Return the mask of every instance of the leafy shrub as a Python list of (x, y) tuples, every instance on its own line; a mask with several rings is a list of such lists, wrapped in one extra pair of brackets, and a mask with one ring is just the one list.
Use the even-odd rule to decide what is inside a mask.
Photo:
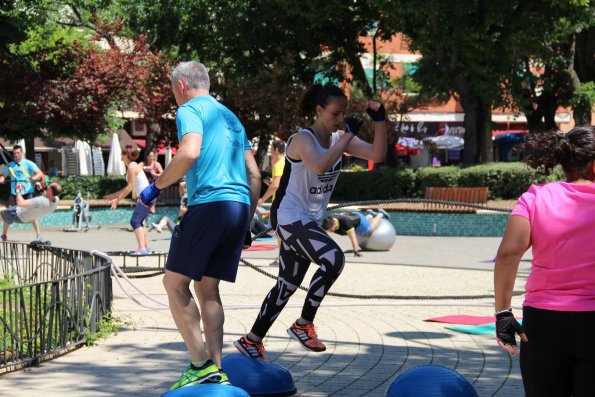
[(425, 192), (425, 187), (454, 187), (458, 186), (458, 178), (460, 171), (460, 167), (450, 166), (445, 167), (424, 167), (416, 170), (416, 197), (423, 197)]
[(350, 172), (342, 173), (333, 194), (333, 201), (354, 201), (399, 198), (423, 198), (427, 187), (475, 187), (488, 186), (490, 199), (517, 199), (531, 184), (548, 182), (565, 179), (559, 167), (548, 177), (536, 175), (535, 171), (528, 167), (523, 163), (516, 163), (494, 163), (463, 168), (457, 167), (428, 167), (416, 169), (387, 169), (359, 172)]
[(61, 196), (62, 199), (70, 200), (75, 198), (80, 188), (80, 189), (85, 199), (88, 191), (93, 199), (99, 199), (107, 194), (112, 193), (122, 188), (127, 184), (124, 176), (79, 176), (69, 175), (71, 176), (59, 177), (53, 177), (52, 180), (62, 185), (63, 190)]

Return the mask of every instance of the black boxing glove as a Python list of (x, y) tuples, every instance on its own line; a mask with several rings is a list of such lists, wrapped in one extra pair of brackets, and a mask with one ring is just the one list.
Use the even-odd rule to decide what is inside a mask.
[(381, 104), (377, 111), (372, 110), (369, 106), (366, 110), (367, 114), (376, 122), (380, 122), (385, 121), (386, 115), (386, 111), (383, 105)]
[(516, 346), (516, 334), (522, 334), (524, 333), (523, 329), (521, 325), (515, 318), (512, 312), (512, 308), (508, 310), (503, 310), (495, 313), (496, 321), (495, 325), (497, 338), (505, 345)]
[(357, 135), (358, 132), (364, 121), (359, 117), (355, 116), (351, 116), (346, 119), (345, 131), (351, 133), (355, 135)]

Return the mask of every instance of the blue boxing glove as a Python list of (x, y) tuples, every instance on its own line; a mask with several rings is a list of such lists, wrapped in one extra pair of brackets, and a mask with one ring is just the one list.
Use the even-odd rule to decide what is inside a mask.
[(360, 119), (362, 118), (355, 116), (351, 116), (353, 117), (348, 117), (346, 120), (345, 131), (357, 135), (358, 132), (363, 123), (363, 119)]
[(376, 122), (380, 122), (385, 121), (386, 115), (386, 111), (383, 105), (381, 104), (379, 108), (376, 111), (372, 110), (369, 106), (366, 110), (367, 114)]
[(161, 189), (157, 188), (155, 184), (155, 182), (151, 182), (139, 195), (139, 199), (144, 205), (148, 206), (154, 203), (156, 200), (161, 191)]

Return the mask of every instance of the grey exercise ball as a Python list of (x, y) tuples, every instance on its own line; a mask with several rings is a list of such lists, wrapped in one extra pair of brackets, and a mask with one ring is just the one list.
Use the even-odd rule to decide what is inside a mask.
[(396, 232), (394, 227), (391, 222), (385, 219), (381, 219), (380, 223), (372, 235), (367, 237), (356, 235), (361, 249), (369, 251), (387, 251), (392, 247), (396, 239)]

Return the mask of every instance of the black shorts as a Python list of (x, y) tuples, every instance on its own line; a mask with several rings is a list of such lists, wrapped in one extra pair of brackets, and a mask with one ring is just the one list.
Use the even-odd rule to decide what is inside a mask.
[(249, 229), (249, 219), (250, 209), (248, 205), (242, 203), (229, 201), (222, 201), (190, 206), (178, 225), (174, 228), (166, 266), (168, 270), (181, 274), (194, 280), (199, 281), (205, 276), (234, 283), (237, 271), (246, 233)]

